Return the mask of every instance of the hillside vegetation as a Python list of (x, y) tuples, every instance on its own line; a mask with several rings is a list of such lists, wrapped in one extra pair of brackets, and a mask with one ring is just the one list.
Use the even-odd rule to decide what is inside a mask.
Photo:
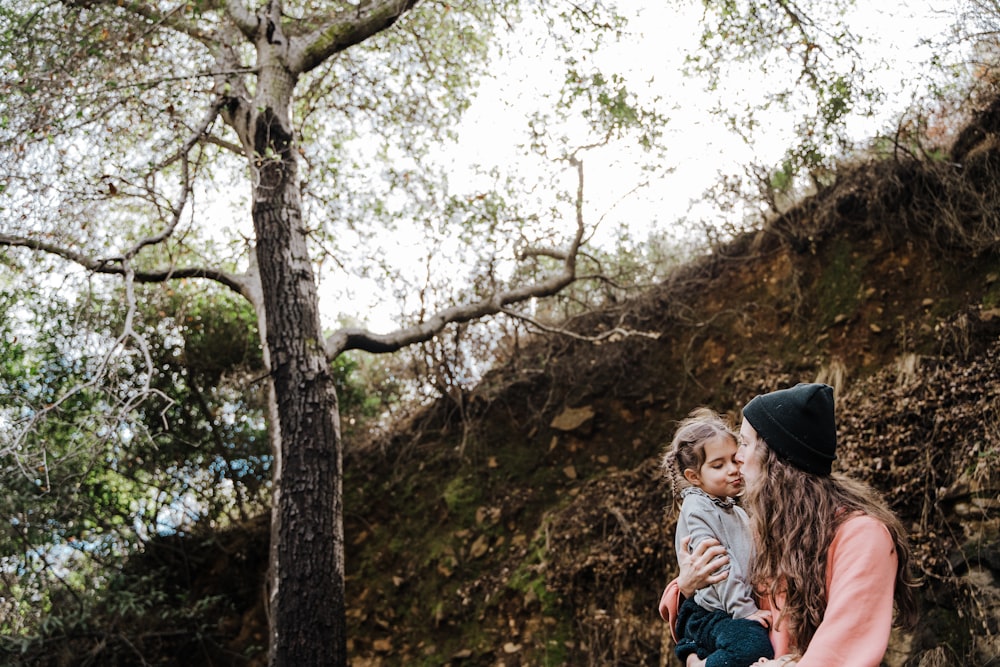
[[(670, 491), (657, 461), (678, 420), (694, 407), (706, 404), (735, 416), (753, 395), (802, 381), (826, 381), (837, 389), (840, 446), (837, 467), (880, 488), (909, 529), (922, 582), (923, 619), (916, 633), (894, 637), (887, 665), (995, 664), (1000, 658), (1000, 587), (1000, 369), (1000, 126), (987, 108), (960, 136), (946, 160), (903, 151), (841, 168), (832, 183), (768, 225), (676, 271), (668, 281), (635, 299), (570, 323), (579, 332), (593, 333), (624, 325), (659, 337), (615, 336), (600, 345), (563, 337), (533, 339), (507, 354), (471, 393), (443, 401), (397, 427), (380, 446), (349, 453), (345, 484), (350, 651), (353, 665), (674, 665), (669, 638), (655, 608), (661, 591), (675, 569)], [(258, 665), (266, 663), (264, 597), (268, 521), (263, 519), (222, 533), (166, 538), (130, 565), (131, 578), (164, 587), (163, 609), (118, 610), (90, 637), (53, 635), (43, 654), (24, 656), (34, 664), (81, 664), (98, 637), (128, 632), (133, 652), (119, 651), (120, 664), (169, 664)]]

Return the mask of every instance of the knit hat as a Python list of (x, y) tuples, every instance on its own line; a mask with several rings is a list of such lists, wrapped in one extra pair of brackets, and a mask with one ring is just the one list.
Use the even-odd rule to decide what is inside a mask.
[(769, 447), (785, 460), (802, 470), (818, 475), (827, 475), (831, 473), (832, 462), (836, 459), (836, 427), (834, 409), (833, 389), (829, 385), (800, 383), (790, 388), (756, 396), (743, 408), (743, 415)]

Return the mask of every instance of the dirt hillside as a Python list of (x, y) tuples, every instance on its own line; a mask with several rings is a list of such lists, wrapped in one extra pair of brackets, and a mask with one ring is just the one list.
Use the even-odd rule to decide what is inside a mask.
[(830, 186), (760, 232), (741, 238), (637, 299), (576, 324), (590, 334), (624, 321), (632, 330), (659, 333), (659, 338), (625, 337), (599, 346), (564, 338), (534, 341), (498, 366), (476, 390), (407, 424), (381, 454), (351, 459), (348, 508), (352, 649), (355, 665), (673, 665), (670, 645), (654, 607), (674, 567), (670, 494), (658, 467), (658, 457), (678, 420), (696, 405), (709, 405), (733, 414), (754, 394), (803, 381), (826, 381), (838, 389), (840, 469), (877, 486), (904, 520), (915, 548), (925, 610), (919, 632), (895, 637), (887, 665), (992, 664), (1000, 659), (996, 640), (1000, 595), (994, 581), (1000, 562), (998, 458), (1000, 451), (1000, 239), (994, 190), (1000, 157), (992, 144), (978, 144), (949, 163), (906, 157), (845, 167)]

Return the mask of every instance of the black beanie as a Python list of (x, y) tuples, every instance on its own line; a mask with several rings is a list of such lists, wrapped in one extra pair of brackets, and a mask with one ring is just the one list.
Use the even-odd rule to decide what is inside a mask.
[(836, 439), (833, 390), (829, 385), (800, 383), (791, 388), (756, 396), (743, 408), (743, 415), (769, 447), (785, 460), (802, 470), (818, 475), (830, 475), (832, 463), (835, 459)]

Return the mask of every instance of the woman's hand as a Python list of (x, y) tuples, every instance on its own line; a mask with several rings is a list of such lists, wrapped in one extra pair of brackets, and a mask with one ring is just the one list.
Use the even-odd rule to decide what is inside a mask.
[(677, 578), (677, 582), (681, 592), (685, 598), (691, 598), (697, 590), (719, 582), (727, 578), (729, 573), (728, 569), (720, 572), (721, 568), (729, 563), (729, 558), (724, 547), (717, 540), (709, 538), (701, 540), (692, 552), (688, 552), (690, 536), (683, 538), (681, 545), (681, 553), (678, 558), (680, 571)]
[(747, 617), (748, 620), (756, 621), (764, 627), (769, 629), (771, 627), (772, 613), (770, 610), (759, 610)]

